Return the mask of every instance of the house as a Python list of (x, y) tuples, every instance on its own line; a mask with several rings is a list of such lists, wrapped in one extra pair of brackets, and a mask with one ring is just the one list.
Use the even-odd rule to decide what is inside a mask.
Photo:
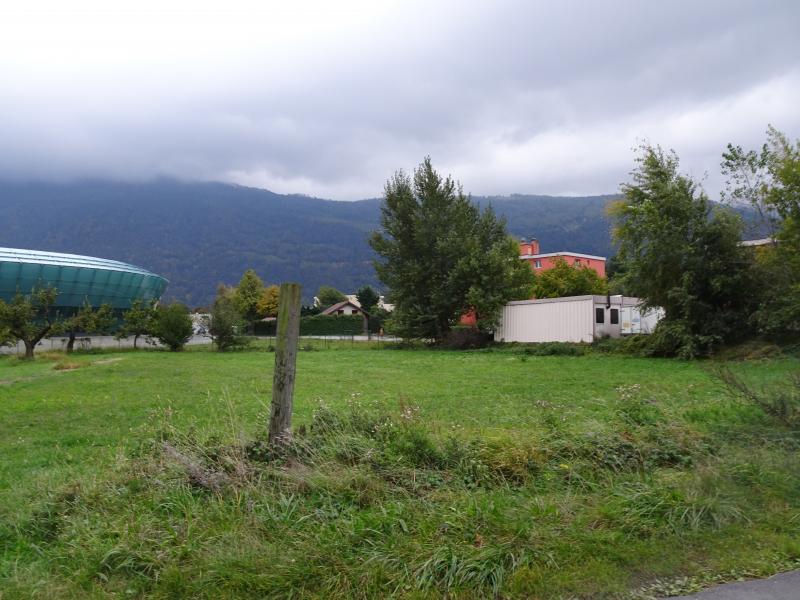
[(520, 242), (520, 259), (529, 263), (534, 271), (539, 272), (553, 268), (559, 258), (564, 260), (570, 265), (577, 265), (587, 267), (594, 270), (601, 277), (606, 277), (606, 258), (601, 256), (597, 256), (567, 251), (548, 253), (541, 253), (539, 241), (533, 237), (529, 242), (523, 238)]
[(364, 314), (359, 305), (349, 299), (335, 304), (323, 310), (320, 314), (329, 316), (344, 315), (351, 315)]
[(495, 340), (506, 342), (590, 342), (603, 337), (617, 337), (640, 333), (651, 333), (663, 315), (662, 309), (650, 310), (641, 309), (641, 299), (621, 296), (586, 295), (578, 296), (509, 302), (504, 306), (499, 324), (495, 332)]
[[(377, 308), (391, 313), (394, 309), (394, 305), (385, 302), (385, 295), (379, 295), (377, 304), (376, 305)], [(349, 294), (345, 296), (348, 300), (360, 308), (360, 303), (357, 298), (357, 294)]]
[[(391, 313), (394, 309), (394, 305), (385, 302), (385, 297), (380, 294), (378, 302), (376, 306), (381, 309)], [(360, 309), (361, 306), (355, 294), (346, 294), (346, 300), (356, 307)], [(321, 307), (322, 304), (319, 299), (316, 295), (313, 299), (313, 305), (316, 307)]]

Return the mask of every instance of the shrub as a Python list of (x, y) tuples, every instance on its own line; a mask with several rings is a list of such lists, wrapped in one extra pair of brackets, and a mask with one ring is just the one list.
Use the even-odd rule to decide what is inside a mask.
[(233, 300), (229, 296), (221, 295), (215, 300), (210, 317), (209, 332), (219, 352), (246, 346), (250, 340), (239, 333), (247, 324), (237, 309)]
[(492, 335), (488, 333), (472, 327), (464, 326), (457, 326), (450, 330), (445, 336), (441, 342), (442, 347), (450, 349), (459, 350), (483, 348), (489, 345), (492, 341)]
[(153, 334), (156, 339), (170, 349), (170, 351), (180, 351), (193, 334), (193, 326), (188, 309), (184, 304), (174, 303), (169, 305), (159, 306), (157, 310), (153, 327)]

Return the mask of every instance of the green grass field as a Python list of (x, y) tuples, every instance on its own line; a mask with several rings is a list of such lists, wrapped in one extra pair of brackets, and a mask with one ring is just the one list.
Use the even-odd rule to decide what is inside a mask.
[[(800, 557), (800, 435), (725, 390), (711, 372), (712, 364), (609, 356), (528, 356), (521, 351), (461, 352), (391, 349), (345, 344), (326, 349), (299, 353), (294, 415), (298, 441), (288, 457), (270, 457), (263, 443), (270, 398), (273, 354), (256, 350), (226, 354), (200, 349), (175, 354), (153, 351), (41, 356), (31, 363), (3, 356), (0, 365), (0, 598), (115, 598), (360, 597), (451, 598), (624, 598), (688, 590), (707, 582), (791, 568)], [(775, 387), (800, 368), (796, 357), (731, 363), (733, 371), (756, 386)], [(183, 456), (223, 479), (218, 488), (204, 489), (161, 446), (165, 440)]]

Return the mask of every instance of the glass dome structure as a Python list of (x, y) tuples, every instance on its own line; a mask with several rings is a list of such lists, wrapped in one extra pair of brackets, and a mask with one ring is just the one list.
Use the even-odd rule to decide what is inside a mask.
[(127, 310), (135, 300), (156, 301), (161, 297), (168, 283), (166, 279), (139, 267), (121, 262), (85, 256), (20, 249), (0, 248), (0, 299), (10, 301), (18, 291), (25, 294), (38, 287), (54, 287), (58, 292), (55, 308), (75, 309), (87, 302), (96, 307), (107, 303), (117, 310)]

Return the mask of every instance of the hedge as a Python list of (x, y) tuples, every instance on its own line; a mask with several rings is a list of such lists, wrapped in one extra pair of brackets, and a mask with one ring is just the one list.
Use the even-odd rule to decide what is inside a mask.
[[(315, 315), (300, 317), (300, 335), (320, 335), (341, 336), (362, 335), (364, 330), (363, 315)], [(261, 321), (256, 323), (255, 328), (256, 335), (263, 335), (272, 336), (276, 335), (276, 321)]]

